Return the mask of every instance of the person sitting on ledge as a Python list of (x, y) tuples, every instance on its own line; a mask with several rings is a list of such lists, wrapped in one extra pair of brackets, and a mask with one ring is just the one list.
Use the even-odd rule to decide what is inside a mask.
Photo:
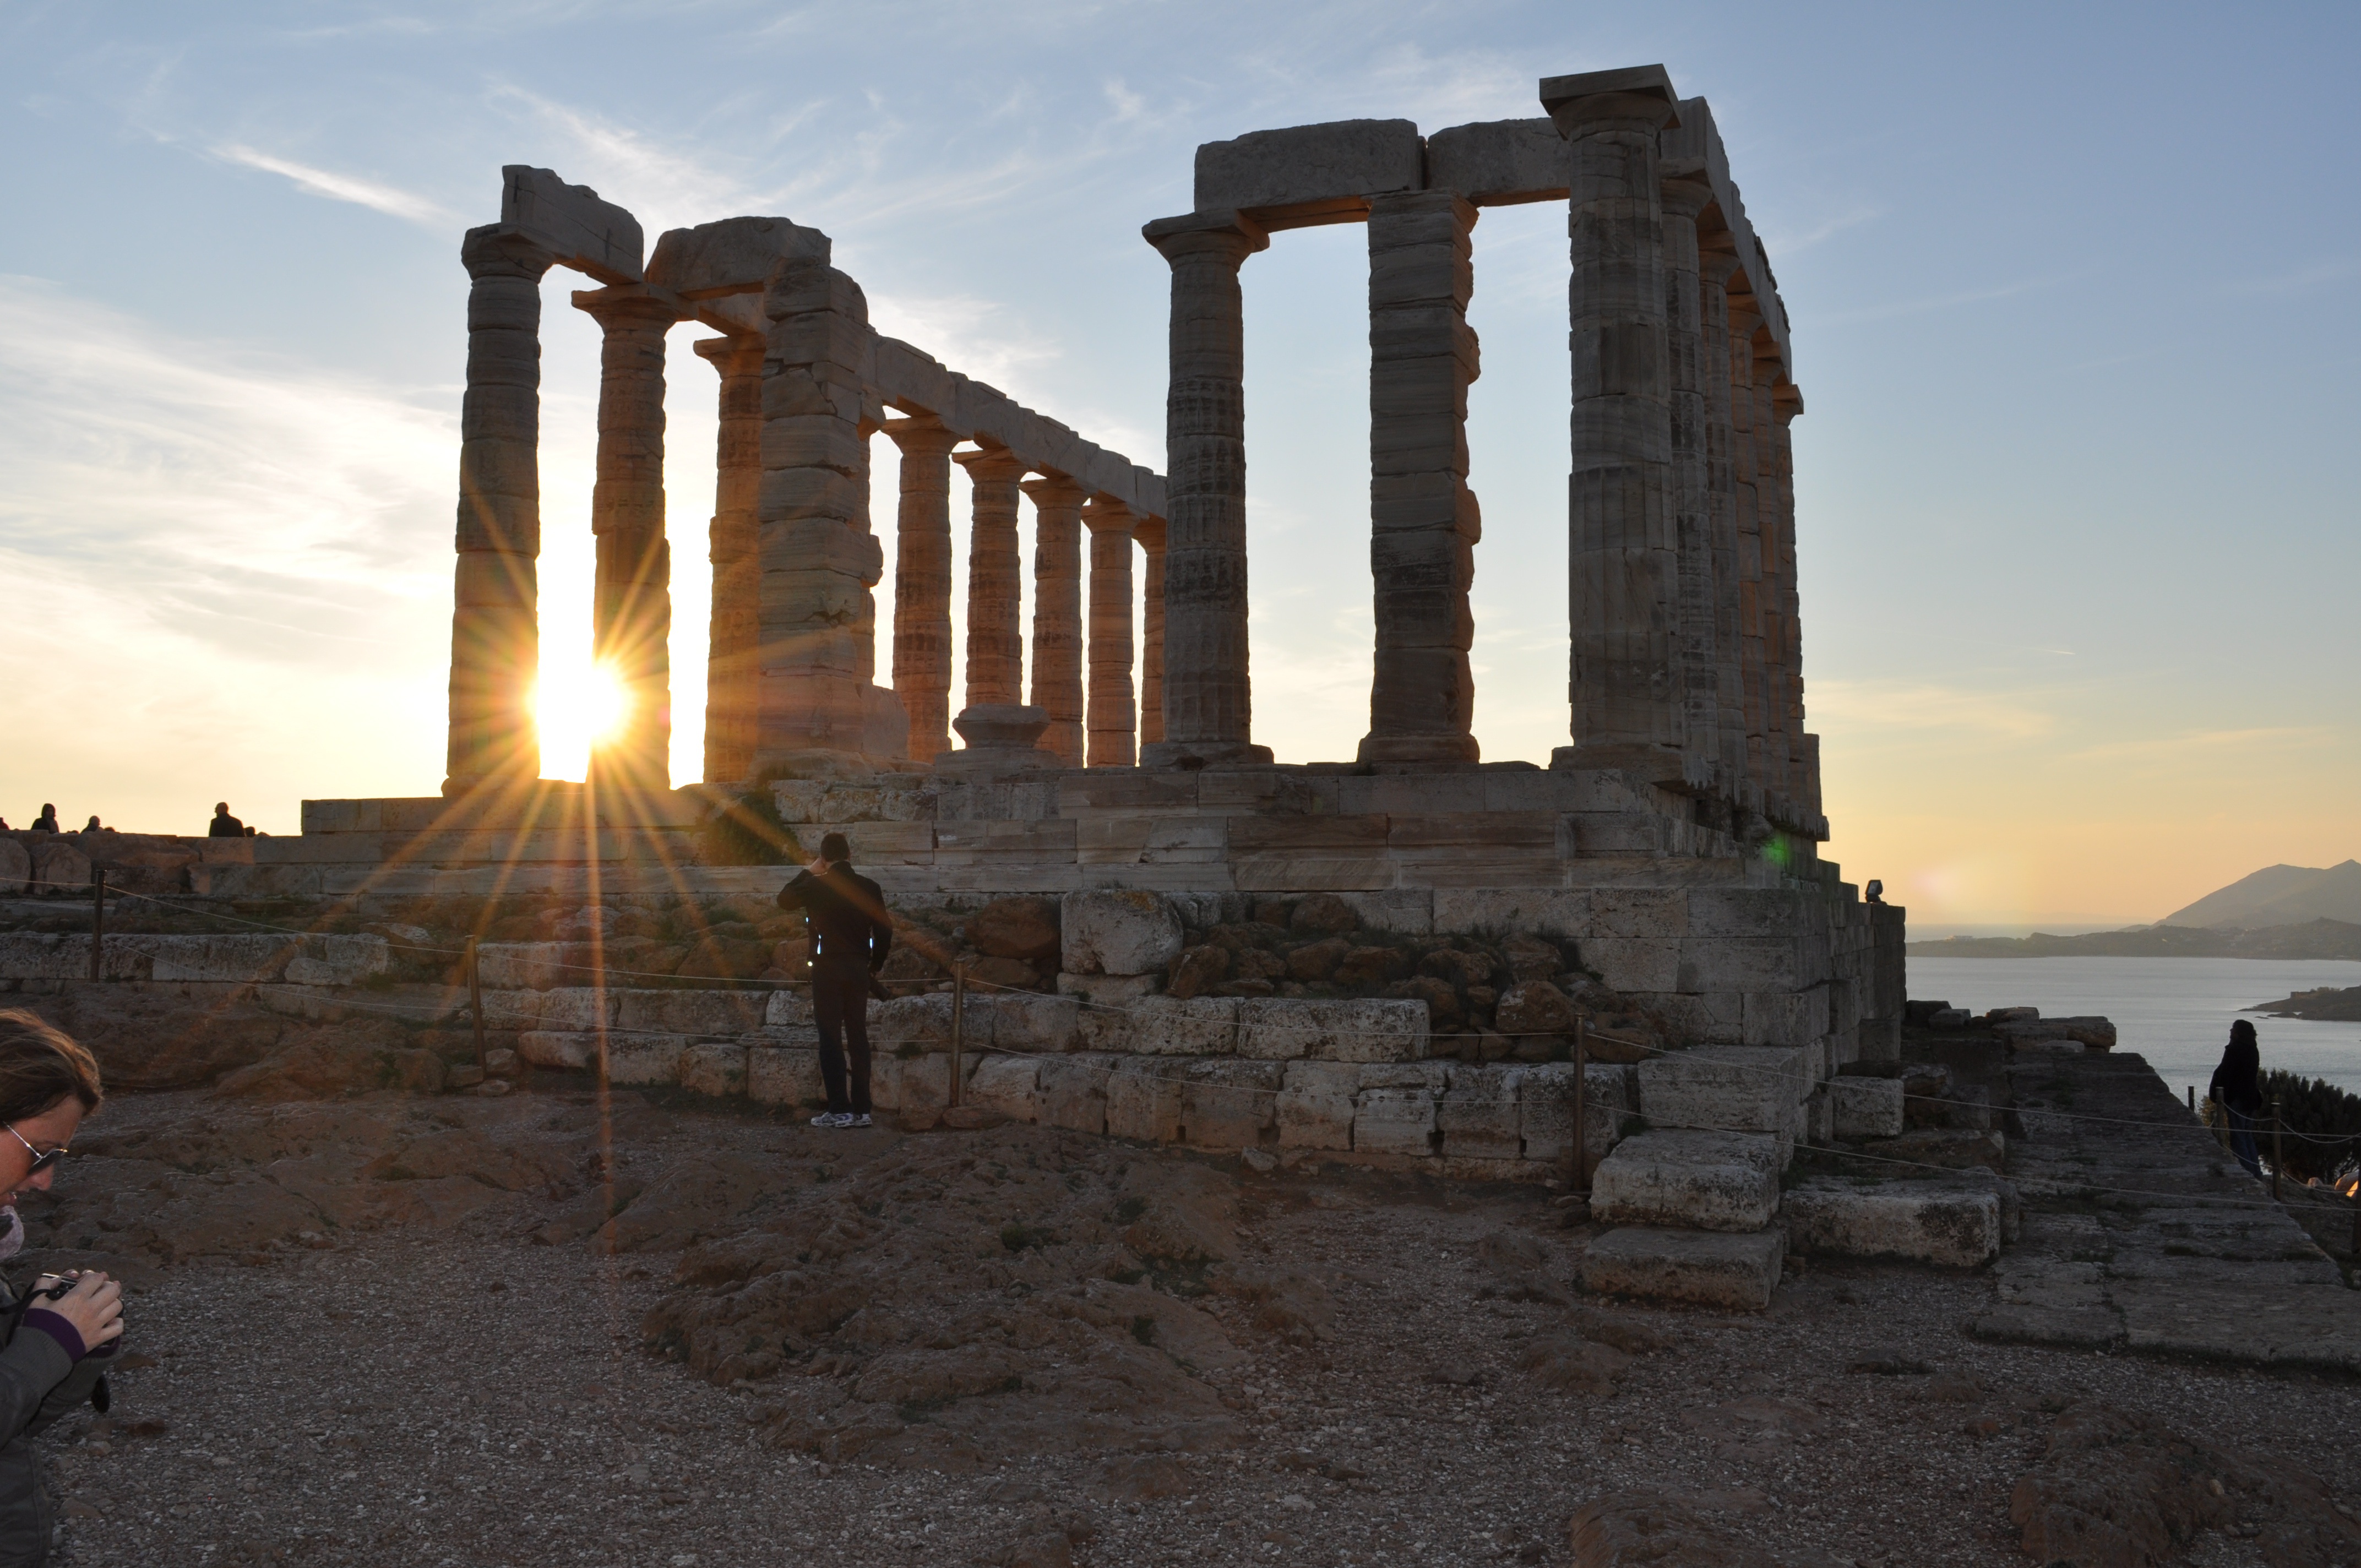
[(819, 1060), (829, 1102), (827, 1111), (812, 1119), (812, 1125), (825, 1129), (871, 1126), (871, 1051), (865, 1026), (872, 975), (884, 965), (892, 945), (892, 926), (879, 884), (851, 871), (850, 843), (842, 833), (830, 832), (822, 839), (819, 857), (782, 889), (776, 898), (780, 908), (806, 910), (812, 935), (811, 965), (814, 1020), (820, 1038)]
[(2223, 1106), (2231, 1133), (2232, 1150), (2249, 1175), (2260, 1179), (2261, 1173), (2254, 1132), (2261, 1108), (2258, 1041), (2254, 1023), (2244, 1018), (2234, 1021), (2228, 1044), (2209, 1084), (2208, 1096)]
[(225, 802), (217, 802), (208, 830), (208, 838), (243, 837), (247, 831), (241, 820), (232, 815)]
[(96, 814), (92, 814), (82, 831), (87, 833), (104, 831), (103, 826), (99, 817)]
[(43, 803), (38, 815), (31, 826), (30, 831), (55, 833), (60, 830), (54, 804)]

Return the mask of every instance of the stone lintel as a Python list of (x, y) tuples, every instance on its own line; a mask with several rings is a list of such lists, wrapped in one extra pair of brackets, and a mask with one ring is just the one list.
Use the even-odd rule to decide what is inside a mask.
[(627, 209), (601, 200), (591, 187), (567, 184), (552, 170), (516, 164), (504, 167), (500, 222), (528, 233), (563, 263), (607, 283), (638, 282), (642, 279), (643, 233), (637, 220)]
[(1427, 137), (1426, 188), (1450, 191), (1478, 206), (1567, 200), (1570, 188), (1570, 161), (1566, 142), (1548, 117), (1469, 123), (1436, 131)]
[(694, 300), (761, 292), (775, 262), (789, 257), (829, 263), (832, 248), (829, 236), (783, 217), (739, 216), (664, 233), (644, 268), (646, 280)]
[[(1201, 213), (1228, 208), (1268, 214), (1272, 229), (1354, 220), (1366, 212), (1366, 197), (1421, 190), (1424, 184), (1422, 146), (1415, 122), (1400, 119), (1341, 121), (1255, 132), (1233, 139), (1200, 145), (1195, 155), (1194, 204)], [(1361, 199), (1359, 214), (1351, 209), (1355, 198)]]

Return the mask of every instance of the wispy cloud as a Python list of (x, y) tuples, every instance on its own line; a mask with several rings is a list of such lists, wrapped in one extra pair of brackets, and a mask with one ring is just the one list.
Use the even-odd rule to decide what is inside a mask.
[(1816, 318), (1823, 325), (1857, 323), (1951, 310), (2047, 291), (2090, 275), (2098, 269), (2087, 268), (2065, 274), (1913, 300), (1821, 313)]
[(2026, 694), (1923, 683), (1821, 678), (1812, 681), (1807, 697), (1815, 724), (1844, 727), (1858, 735), (1881, 729), (1953, 730), (1986, 739), (2033, 740), (2056, 732), (2059, 717), (2037, 699)]
[(500, 83), (489, 94), (494, 107), (520, 113), (572, 146), (580, 160), (558, 170), (568, 181), (593, 184), (640, 216), (651, 237), (663, 228), (755, 209), (772, 200), (708, 161), (596, 113), (578, 110), (512, 83)]
[(214, 146), (210, 150), (216, 158), (284, 177), (312, 194), (357, 204), (441, 231), (449, 228), (456, 220), (453, 214), (430, 199), (390, 185), (285, 159), (238, 143)]

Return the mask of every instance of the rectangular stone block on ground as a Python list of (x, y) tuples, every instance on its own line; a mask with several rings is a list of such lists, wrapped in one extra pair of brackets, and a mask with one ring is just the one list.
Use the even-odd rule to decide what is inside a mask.
[(747, 1093), (749, 1048), (741, 1043), (701, 1042), (688, 1045), (680, 1051), (679, 1070), (681, 1086), (694, 1092), (718, 1098), (735, 1097)]
[(671, 990), (631, 990), (615, 992), (618, 1027), (703, 1036), (737, 1036), (764, 1024), (769, 995), (756, 992)]
[(990, 1055), (980, 1059), (965, 1087), (963, 1102), (1023, 1122), (1039, 1120), (1038, 1085), (1041, 1067), (1033, 1058)]
[(1227, 1060), (1190, 1063), (1181, 1082), (1180, 1115), (1183, 1139), (1193, 1147), (1221, 1149), (1256, 1146), (1267, 1141), (1274, 1126), (1276, 1100), (1283, 1082), (1285, 1066), (1273, 1062)]
[(477, 959), (479, 983), (486, 988), (546, 990), (561, 986), (577, 977), (562, 968), (565, 956), (565, 944), (554, 943), (478, 944)]
[(1139, 999), (1159, 993), (1163, 981), (1160, 975), (1109, 975), (1060, 972), (1056, 979), (1059, 994), (1074, 998), (1087, 1009), (1110, 1008), (1120, 1009)]
[[(757, 1103), (799, 1108), (825, 1101), (824, 1084), (816, 1051), (760, 1046), (748, 1049), (747, 1096)], [(875, 1076), (873, 1069), (873, 1091)]]
[[(872, 1004), (868, 1011), (868, 1031), (873, 1051), (883, 1054), (912, 1047), (922, 1052), (948, 1052), (952, 1034), (952, 997), (945, 993), (924, 993)], [(961, 1021), (962, 1031), (971, 1045), (979, 1047), (991, 1041), (991, 1015), (988, 1005), (970, 1007)]]
[[(1005, 994), (989, 998), (984, 1038), (997, 1049), (1031, 1053), (1063, 1053), (1076, 1048), (1081, 1039), (1081, 1004), (1073, 998), (1039, 995)], [(965, 1030), (968, 1039), (977, 1038), (973, 1012), (977, 1003), (972, 999)]]
[(1352, 1146), (1355, 1152), (1424, 1158), (1434, 1154), (1436, 1121), (1436, 1091), (1422, 1087), (1364, 1087), (1356, 1096)]
[(1904, 1129), (1904, 1085), (1902, 1080), (1839, 1075), (1828, 1080), (1828, 1087), (1831, 1106), (1833, 1136), (1848, 1140), (1899, 1136)]
[(518, 1034), (517, 1054), (524, 1060), (538, 1067), (579, 1070), (596, 1066), (598, 1036), (592, 1034), (529, 1030)]
[(1840, 1179), (1809, 1179), (1785, 1192), (1782, 1217), (1792, 1245), (1795, 1251), (1869, 1258), (1896, 1258), (1954, 1267), (1976, 1267), (1998, 1255), (2002, 1243), (2001, 1201), (1996, 1193), (1941, 1183)]
[(1724, 1232), (1755, 1232), (1768, 1225), (1780, 1206), (1778, 1174), (1781, 1163), (1775, 1139), (1765, 1134), (1647, 1131), (1624, 1139), (1595, 1169), (1590, 1201), (1595, 1217), (1616, 1224), (1664, 1225)]
[(1592, 1293), (1678, 1301), (1743, 1310), (1761, 1310), (1768, 1306), (1780, 1277), (1784, 1245), (1784, 1233), (1774, 1229), (1747, 1234), (1626, 1225), (1599, 1237), (1586, 1250), (1577, 1272), (1581, 1288)]
[(679, 1082), (684, 1052), (688, 1042), (679, 1036), (609, 1036), (605, 1047), (606, 1080), (611, 1084), (632, 1085)]
[(812, 1012), (808, 993), (779, 989), (769, 993), (763, 1012), (763, 1022), (765, 1027), (807, 1025), (812, 1023)]
[(1170, 903), (1157, 893), (1137, 891), (1070, 892), (1060, 900), (1061, 969), (1076, 974), (1147, 975), (1160, 973), (1181, 950), (1183, 933), (1180, 919)]
[(562, 988), (542, 992), (538, 1018), (544, 1028), (579, 1031), (593, 1030), (602, 1025), (612, 1027), (616, 1013), (615, 993), (588, 988)]
[(1521, 1157), (1521, 1146), (1518, 1094), (1521, 1070), (1514, 1067), (1453, 1064), (1447, 1068), (1447, 1088), (1436, 1103), (1436, 1127), (1440, 1136), (1440, 1154), (1445, 1158), (1511, 1160)]
[(522, 991), (487, 991), (480, 993), (485, 1026), (489, 1029), (516, 1031), (534, 1030), (540, 1026), (544, 992)]
[(1670, 1129), (1756, 1132), (1773, 1134), (1790, 1146), (1802, 1129), (1802, 1098), (1807, 1088), (1805, 1050), (1788, 1047), (1708, 1046), (1672, 1052), (1637, 1064), (1641, 1112), (1652, 1124)]
[(1120, 1066), (1107, 1077), (1105, 1088), (1106, 1130), (1107, 1135), (1155, 1142), (1178, 1142), (1181, 1130), (1181, 1086), (1177, 1078), (1179, 1065), (1160, 1062), (1136, 1067)]
[(1131, 1003), (1119, 1014), (1089, 1010), (1082, 1014), (1079, 1025), (1083, 1048), (1125, 1054), (1163, 1056), (1229, 1056), (1235, 1052), (1239, 1003), (1235, 998), (1200, 997), (1184, 1000), (1155, 995)]
[[(1565, 1165), (1571, 1157), (1573, 1064), (1549, 1063), (1524, 1068), (1518, 1078), (1520, 1138), (1524, 1160)], [(1633, 1069), (1623, 1065), (1589, 1062), (1586, 1067), (1584, 1104), (1585, 1123), (1584, 1176), (1587, 1177), (1625, 1135), (1635, 1111)]]
[(1297, 1061), (1287, 1065), (1282, 1087), (1274, 1103), (1279, 1143), (1282, 1148), (1344, 1151), (1351, 1149), (1356, 1092), (1361, 1069), (1353, 1064)]
[(1071, 1056), (1047, 1059), (1038, 1064), (1039, 1122), (1047, 1125), (1099, 1135), (1107, 1133), (1107, 1081), (1111, 1068), (1106, 1058), (1095, 1056)]
[(1348, 1062), (1411, 1061), (1426, 1058), (1431, 1046), (1431, 1014), (1423, 1001), (1388, 999), (1321, 1000), (1292, 998), (1246, 998), (1237, 1002), (1237, 1055), (1265, 1059), (1307, 1059)]
[(287, 938), (268, 934), (178, 938), (149, 938), (151, 958), (149, 978), (159, 981), (222, 981), (252, 983), (280, 980), (296, 949)]
[(352, 986), (368, 978), (391, 970), (391, 949), (385, 938), (370, 935), (312, 937), (303, 939), (302, 950), (289, 959), (283, 975), (289, 983), (319, 986)]

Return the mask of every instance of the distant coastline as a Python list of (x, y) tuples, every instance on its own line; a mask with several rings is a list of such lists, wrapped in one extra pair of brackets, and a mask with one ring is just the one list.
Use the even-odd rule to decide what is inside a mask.
[(1908, 943), (1905, 951), (1911, 957), (1983, 959), (2121, 957), (2240, 958), (2266, 959), (2361, 959), (2361, 925), (2323, 917), (2298, 924), (2276, 925), (2257, 930), (2162, 925), (2077, 935), (2037, 933), (2022, 938), (1959, 938)]

